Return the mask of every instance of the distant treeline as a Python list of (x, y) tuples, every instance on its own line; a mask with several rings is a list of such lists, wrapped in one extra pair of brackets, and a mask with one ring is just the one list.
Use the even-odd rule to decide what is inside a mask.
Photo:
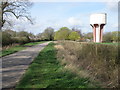
[[(68, 29), (70, 28), (64, 27), (60, 28), (58, 31), (54, 31), (54, 29), (50, 27), (49, 27), (44, 30), (45, 31), (36, 35), (32, 34), (33, 33), (29, 33), (26, 31), (19, 31), (19, 32), (11, 30), (4, 30), (0, 32), (0, 35), (2, 35), (2, 46), (4, 46), (16, 43), (20, 44), (24, 44), (29, 42), (40, 41), (44, 41), (59, 40), (70, 40), (77, 41), (86, 42), (86, 41), (88, 42), (93, 41), (93, 35), (90, 31), (90, 33), (83, 34), (85, 33), (81, 33), (81, 30), (76, 28)], [(119, 37), (118, 36), (120, 35), (118, 35), (120, 32), (116, 31), (112, 32), (110, 32), (104, 33), (103, 38), (104, 42), (117, 42), (119, 41)]]

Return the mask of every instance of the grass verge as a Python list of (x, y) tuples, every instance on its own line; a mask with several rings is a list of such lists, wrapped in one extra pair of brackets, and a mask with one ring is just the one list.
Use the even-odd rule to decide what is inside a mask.
[(20, 51), (24, 49), (26, 49), (26, 47), (32, 46), (46, 42), (47, 41), (43, 41), (39, 42), (33, 42), (27, 43), (23, 45), (17, 45), (12, 47), (5, 50), (2, 50), (2, 53), (0, 53), (0, 57), (2, 57), (16, 52)]
[(98, 44), (103, 44), (112, 45), (116, 45), (120, 44), (120, 43), (95, 43)]
[(16, 89), (27, 88), (92, 88), (97, 86), (92, 85), (88, 78), (86, 78), (78, 77), (76, 74), (72, 73), (64, 68), (64, 66), (62, 66), (59, 62), (59, 60), (57, 60), (56, 55), (56, 49), (54, 47), (54, 43), (51, 43), (43, 49), (35, 59), (31, 65), (30, 65), (28, 69), (19, 83), (16, 87)]
[[(83, 76), (88, 77), (95, 81), (98, 81), (101, 85), (102, 88), (117, 88), (118, 86), (118, 68), (119, 62), (118, 53), (120, 50), (118, 50), (119, 46), (116, 44), (117, 45), (110, 44), (106, 44), (88, 43), (82, 43), (70, 41), (63, 41), (65, 42), (59, 41), (61, 42), (58, 42), (56, 46), (55, 46), (58, 52), (57, 55), (58, 58), (61, 59), (62, 64), (66, 64), (66, 68), (67, 68), (74, 72)], [(82, 70), (83, 72), (80, 71)]]
[(44, 43), (44, 42), (48, 42), (46, 41), (42, 41), (40, 42), (33, 42), (24, 44), (23, 46), (31, 46)]

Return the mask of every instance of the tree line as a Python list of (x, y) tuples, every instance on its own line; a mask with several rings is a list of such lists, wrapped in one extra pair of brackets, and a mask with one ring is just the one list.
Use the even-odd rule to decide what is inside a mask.
[(2, 45), (4, 46), (16, 43), (20, 44), (24, 44), (29, 42), (42, 41), (46, 41), (61, 40), (75, 40), (73, 41), (78, 40), (80, 40), (81, 36), (80, 37), (81, 33), (81, 32), (74, 29), (72, 29), (72, 30), (66, 27), (63, 27), (59, 29), (59, 30), (55, 32), (53, 28), (51, 27), (49, 27), (45, 29), (44, 32), (40, 33), (36, 35), (32, 34), (33, 33), (29, 33), (26, 31), (21, 31), (19, 32), (11, 30), (4, 30), (1, 32), (0, 33), (2, 36)]
[(57, 31), (55, 32), (53, 28), (49, 27), (45, 29), (43, 33), (40, 33), (36, 36), (40, 38), (38, 39), (45, 40), (75, 40), (73, 41), (78, 40), (80, 40), (82, 36), (81, 31), (77, 29), (72, 28), (74, 29), (70, 29), (67, 27), (62, 27)]
[[(16, 43), (20, 44), (24, 44), (29, 42), (42, 41), (46, 41), (61, 40), (69, 40), (76, 41), (85, 42), (89, 42), (87, 41), (92, 42), (93, 40), (93, 33), (91, 32), (85, 33), (85, 34), (80, 31), (82, 30), (75, 28), (70, 29), (67, 27), (62, 27), (58, 30), (56, 31), (51, 27), (49, 27), (45, 29), (44, 32), (40, 33), (36, 35), (32, 34), (34, 33), (29, 33), (26, 31), (19, 31), (19, 32), (11, 30), (5, 30), (1, 32), (0, 33), (2, 36), (2, 44), (3, 46), (12, 44)], [(120, 39), (118, 34), (120, 34), (120, 32), (116, 31), (112, 31), (114, 32), (107, 32), (103, 34), (103, 41), (106, 42), (118, 42)]]
[[(114, 31), (110, 32), (107, 32), (103, 33), (103, 42), (119, 42), (120, 40), (120, 36), (119, 38), (120, 32), (120, 31)], [(84, 34), (84, 39), (92, 41), (93, 39), (93, 33), (92, 32)]]

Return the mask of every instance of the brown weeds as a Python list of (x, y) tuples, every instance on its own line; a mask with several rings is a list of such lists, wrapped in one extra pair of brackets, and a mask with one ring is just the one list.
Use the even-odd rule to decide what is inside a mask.
[(88, 43), (81, 43), (70, 41), (59, 41), (55, 47), (57, 48), (58, 52), (57, 51), (57, 56), (61, 62), (62, 65), (65, 65), (65, 68), (68, 69), (77, 74), (84, 77), (88, 77), (92, 79), (92, 80), (96, 80), (102, 83), (103, 87), (116, 87), (118, 84), (118, 67), (117, 69), (118, 64), (117, 61), (119, 61), (118, 58), (118, 46), (116, 45), (106, 45), (102, 44)]

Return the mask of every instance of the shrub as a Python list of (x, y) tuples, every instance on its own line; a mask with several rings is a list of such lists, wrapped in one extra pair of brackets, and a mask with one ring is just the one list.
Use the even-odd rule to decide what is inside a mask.
[(30, 39), (26, 37), (16, 37), (12, 38), (12, 39), (14, 43), (24, 44), (30, 42)]
[(2, 46), (5, 46), (13, 43), (12, 39), (10, 35), (11, 34), (5, 33), (7, 32), (2, 32)]
[(20, 44), (24, 44), (30, 42), (30, 40), (28, 36), (20, 37), (12, 37), (11, 34), (5, 31), (4, 31), (0, 32), (1, 36), (2, 35), (1, 39), (2, 37), (2, 46), (5, 46), (16, 43)]

